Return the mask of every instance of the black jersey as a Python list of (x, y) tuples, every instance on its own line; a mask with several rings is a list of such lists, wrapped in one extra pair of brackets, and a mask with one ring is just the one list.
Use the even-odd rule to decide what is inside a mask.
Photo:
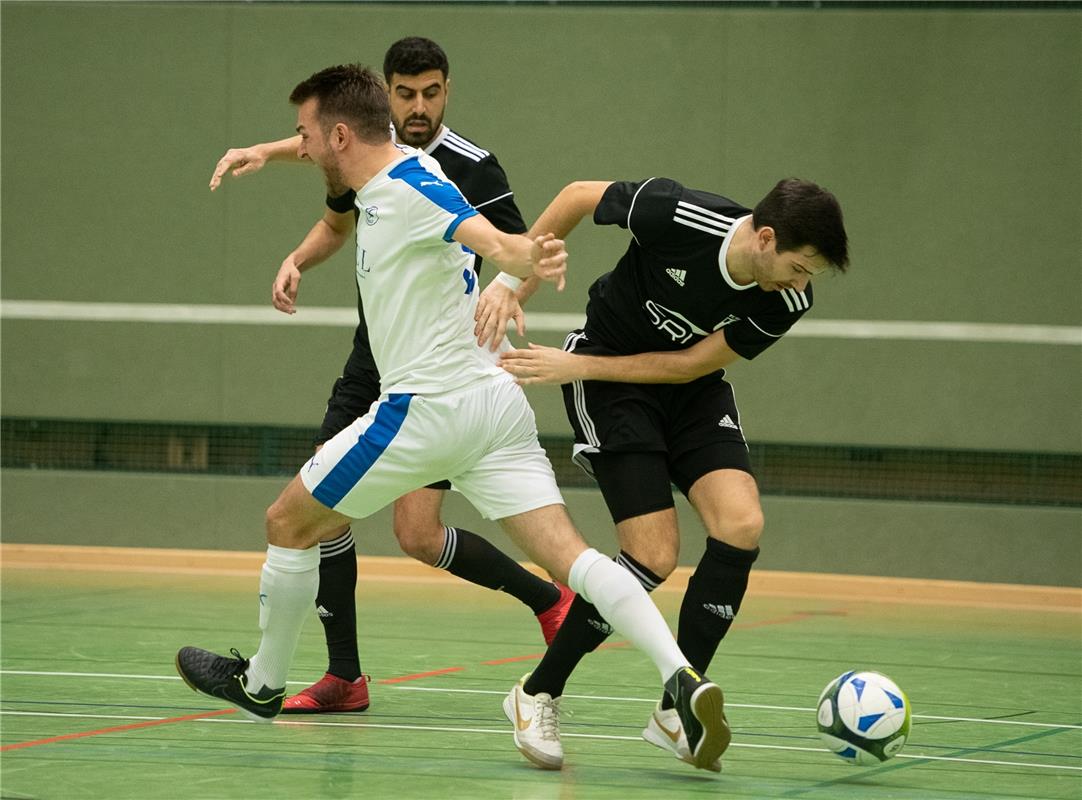
[[(436, 159), (444, 173), (456, 184), (467, 201), (498, 229), (507, 233), (518, 234), (525, 233), (527, 228), (515, 203), (505, 172), (494, 155), (444, 125), (439, 134), (424, 148), (424, 152)], [(359, 322), (354, 337), (354, 350), (350, 357), (347, 369), (351, 370), (356, 368), (376, 370), (370, 347), (363, 308), (358, 291)], [(327, 206), (340, 213), (357, 210), (354, 205), (355, 192), (351, 190), (340, 196), (327, 199)], [(475, 260), (475, 272), (480, 275), (481, 259), (478, 255)]]
[(751, 224), (749, 209), (725, 197), (691, 189), (667, 178), (653, 178), (640, 182), (615, 182), (607, 188), (593, 215), (596, 225), (615, 224), (628, 229), (633, 238), (614, 270), (600, 277), (590, 288), (585, 333), (589, 339), (622, 354), (683, 349), (724, 327), (727, 344), (743, 358), (752, 359), (784, 335), (812, 304), (812, 286), (803, 291), (788, 289), (767, 293), (754, 284), (743, 286), (734, 283), (724, 263), (732, 231), (742, 224)]

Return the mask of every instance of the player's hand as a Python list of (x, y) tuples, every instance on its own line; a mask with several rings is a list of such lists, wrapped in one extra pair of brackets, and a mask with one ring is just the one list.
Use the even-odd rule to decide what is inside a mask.
[(299, 289), (301, 274), (293, 262), (292, 257), (288, 257), (283, 262), (279, 270), (272, 287), (272, 303), (276, 309), (288, 314), (294, 314), (296, 310), (295, 303)]
[(231, 170), (233, 177), (239, 177), (259, 171), (266, 163), (266, 158), (257, 147), (248, 147), (246, 148), (232, 148), (227, 151), (222, 158), (218, 161), (209, 183), (210, 190), (214, 191), (220, 184), (223, 177)]
[(542, 346), (530, 343), (527, 349), (514, 349), (501, 354), (499, 361), (501, 367), (515, 377), (518, 385), (543, 384), (563, 384), (583, 379), (578, 363), (581, 359), (573, 354), (558, 348)]
[(493, 280), (481, 293), (475, 315), (475, 327), (474, 332), (480, 347), (484, 347), (486, 342), (490, 342), (490, 350), (495, 352), (506, 335), (508, 321), (514, 319), (517, 331), (520, 336), (525, 334), (525, 318), (515, 292), (499, 281)]
[(566, 264), (568, 255), (563, 240), (556, 239), (554, 234), (550, 233), (534, 238), (531, 250), (531, 262), (534, 274), (543, 280), (556, 283), (556, 291), (563, 291), (565, 286)]

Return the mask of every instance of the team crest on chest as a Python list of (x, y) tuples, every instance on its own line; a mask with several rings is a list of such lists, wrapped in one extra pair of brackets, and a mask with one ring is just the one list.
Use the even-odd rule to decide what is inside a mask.
[(370, 226), (375, 225), (379, 219), (379, 211), (378, 207), (373, 205), (364, 208), (364, 216), (366, 224)]

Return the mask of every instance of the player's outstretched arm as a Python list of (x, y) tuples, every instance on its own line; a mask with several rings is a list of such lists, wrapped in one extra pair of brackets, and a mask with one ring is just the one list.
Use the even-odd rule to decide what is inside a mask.
[(272, 286), (272, 303), (276, 309), (288, 314), (295, 314), (301, 273), (321, 263), (338, 251), (347, 240), (354, 227), (354, 216), (352, 212), (341, 214), (328, 208), (294, 251), (283, 260)]
[(565, 239), (584, 217), (592, 214), (600, 202), (605, 190), (611, 185), (611, 181), (576, 181), (564, 187), (550, 203), (530, 228), (526, 235), (531, 238), (550, 233), (560, 239)]
[[(524, 318), (521, 308), (537, 289), (543, 279), (539, 273), (526, 275), (509, 271), (500, 287), (500, 275), (491, 283), (480, 296), (475, 319), (477, 323), (475, 330), (480, 346), (490, 341), (492, 350), (496, 350), (506, 330), (507, 321), (515, 319), (520, 336), (525, 334)], [(553, 200), (526, 234), (526, 238), (533, 239), (545, 235), (555, 239), (564, 239), (586, 215), (591, 215), (611, 182), (603, 181), (579, 181), (567, 185)], [(514, 303), (503, 287), (514, 287)], [(557, 291), (563, 290), (564, 282), (562, 277), (557, 281)]]
[(556, 283), (558, 292), (563, 289), (567, 258), (564, 242), (550, 234), (532, 239), (516, 234), (508, 234), (497, 229), (484, 217), (476, 215), (463, 220), (454, 231), (453, 238), (491, 262), (495, 262), (505, 273), (516, 278), (524, 278), (534, 275), (544, 280)]
[(515, 349), (500, 355), (500, 365), (522, 385), (545, 383), (560, 384), (583, 380), (594, 380), (629, 383), (685, 383), (730, 365), (741, 357), (726, 344), (723, 330), (714, 333), (689, 348), (683, 350), (645, 353), (626, 356), (604, 356), (580, 355), (555, 348), (530, 344), (528, 349)]
[(209, 183), (210, 190), (214, 191), (220, 184), (226, 173), (231, 171), (232, 177), (239, 177), (259, 171), (270, 160), (290, 160), (301, 161), (297, 154), (300, 141), (300, 135), (286, 139), (253, 145), (249, 147), (229, 149), (217, 163)]

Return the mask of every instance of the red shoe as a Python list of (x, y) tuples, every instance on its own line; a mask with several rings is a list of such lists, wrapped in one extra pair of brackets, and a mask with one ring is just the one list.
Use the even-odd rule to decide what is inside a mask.
[(570, 606), (576, 595), (571, 589), (557, 582), (554, 582), (560, 592), (560, 597), (551, 607), (536, 615), (542, 629), (544, 639), (546, 644), (551, 644), (567, 615)]
[(371, 677), (363, 674), (357, 679), (351, 682), (327, 673), (318, 682), (285, 700), (282, 705), (281, 714), (348, 712), (362, 712), (368, 709), (370, 702), (367, 684)]

